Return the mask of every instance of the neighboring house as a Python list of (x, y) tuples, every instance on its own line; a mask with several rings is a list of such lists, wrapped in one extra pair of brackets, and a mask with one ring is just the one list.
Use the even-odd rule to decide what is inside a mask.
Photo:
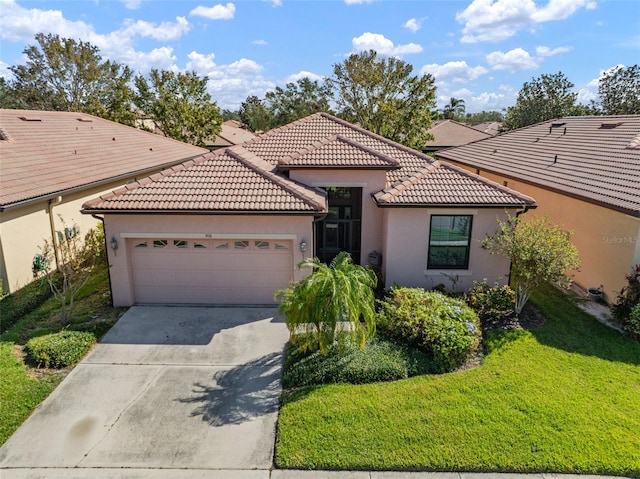
[[(207, 149), (199, 148), (82, 113), (16, 110), (0, 110), (0, 275), (4, 291), (14, 291), (33, 280), (32, 264), (45, 240), (57, 241), (57, 235), (84, 234), (98, 222), (95, 218), (80, 214), (81, 205), (89, 199), (202, 154)], [(64, 232), (59, 214), (71, 229)]]
[(502, 124), (501, 122), (491, 121), (489, 122), (484, 122), (476, 125), (472, 125), (471, 128), (475, 129), (493, 136), (497, 135), (500, 131)]
[(460, 289), (471, 286), (473, 280), (497, 280), (508, 273), (509, 261), (491, 256), (479, 246), (482, 237), (497, 230), (497, 220), (535, 205), (531, 198), (447, 164), (322, 112), (270, 131), (250, 142), (201, 155), (182, 165), (85, 203), (83, 213), (103, 216), (108, 243), (118, 248), (108, 250), (114, 305), (125, 306), (137, 303), (273, 303), (274, 292), (308, 273), (295, 267), (303, 258), (315, 256), (327, 262), (341, 251), (349, 251), (356, 262), (380, 267), (386, 286), (399, 284), (429, 288), (441, 283), (451, 286), (448, 274)]
[(435, 138), (427, 142), (423, 148), (424, 153), (433, 152), (446, 148), (463, 145), (490, 137), (490, 134), (480, 131), (470, 126), (451, 120), (437, 120), (432, 127), (427, 131)]
[(580, 252), (581, 266), (574, 279), (582, 288), (603, 287), (606, 299), (611, 302), (626, 283), (625, 276), (633, 265), (640, 263), (640, 115), (622, 116), (569, 117), (544, 122), (516, 130), (482, 141), (437, 153), (439, 158), (456, 164), (482, 176), (536, 198), (539, 207), (536, 214), (547, 215), (552, 222), (574, 231), (572, 240)]
[(213, 141), (207, 142), (205, 146), (212, 151), (221, 148), (240, 144), (255, 139), (257, 136), (249, 130), (242, 128), (241, 123), (235, 120), (226, 120), (221, 126), (221, 130), (220, 132)]

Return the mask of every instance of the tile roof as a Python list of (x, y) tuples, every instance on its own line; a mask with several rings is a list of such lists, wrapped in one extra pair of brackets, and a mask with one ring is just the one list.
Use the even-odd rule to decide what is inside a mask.
[(208, 150), (82, 113), (0, 109), (0, 210), (9, 207), (74, 190), (85, 188), (123, 178), (146, 175), (151, 171), (171, 166), (202, 154)]
[(500, 131), (502, 124), (501, 122), (491, 121), (487, 121), (489, 122), (485, 122), (475, 125), (471, 125), (471, 128), (487, 133), (493, 136), (497, 135)]
[(379, 206), (439, 206), (444, 205), (461, 207), (466, 206), (487, 206), (494, 207), (533, 206), (536, 202), (529, 197), (481, 177), (468, 174), (464, 171), (452, 165), (438, 161), (399, 184), (377, 194), (373, 197)]
[[(280, 171), (292, 168), (381, 168), (386, 170), (388, 188), (378, 195), (379, 203), (411, 204), (408, 191), (415, 189), (414, 200), (425, 206), (469, 205), (494, 206), (532, 204), (532, 200), (458, 168), (442, 165), (429, 156), (389, 140), (325, 113), (317, 113), (264, 134), (249, 142), (203, 155), (198, 159), (85, 204), (85, 211), (163, 211), (228, 212), (232, 211), (297, 212), (317, 213), (326, 211), (326, 195), (317, 189), (290, 180)], [(426, 174), (425, 170), (438, 170), (433, 174)], [(429, 188), (434, 188), (434, 194), (428, 195)], [(476, 186), (482, 191), (472, 191)], [(403, 194), (396, 193), (401, 187)]]
[(213, 149), (240, 144), (256, 138), (256, 135), (250, 131), (243, 128), (240, 123), (234, 120), (226, 120), (221, 126), (221, 130), (220, 132), (213, 141), (207, 142), (207, 147)]
[(434, 137), (434, 140), (426, 142), (423, 151), (433, 151), (444, 148), (462, 145), (490, 137), (491, 135), (464, 124), (451, 120), (442, 120), (436, 122), (434, 126), (427, 131)]
[(438, 157), (503, 175), (587, 201), (640, 217), (640, 115), (624, 115), (620, 116), (568, 117), (544, 122), (509, 132), (471, 144), (437, 152)]

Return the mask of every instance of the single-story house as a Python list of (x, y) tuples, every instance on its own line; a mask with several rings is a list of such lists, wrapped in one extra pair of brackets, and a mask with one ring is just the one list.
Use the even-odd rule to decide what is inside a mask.
[[(0, 114), (0, 277), (4, 291), (13, 291), (33, 281), (32, 264), (45, 240), (58, 242), (58, 235), (84, 234), (98, 222), (93, 217), (80, 214), (81, 205), (88, 200), (131, 182), (143, 178), (200, 155), (207, 150), (81, 113), (1, 109)], [(64, 232), (59, 214), (70, 229)]]
[(437, 151), (443, 149), (466, 144), (488, 138), (492, 135), (478, 130), (470, 126), (450, 119), (435, 121), (433, 125), (428, 131), (435, 139), (426, 142), (422, 149), (425, 153)]
[(399, 284), (429, 288), (441, 283), (467, 289), (476, 280), (496, 281), (508, 274), (509, 260), (492, 256), (480, 248), (480, 239), (497, 230), (497, 220), (535, 206), (534, 199), (384, 138), (325, 113), (318, 113), (268, 132), (246, 143), (203, 154), (175, 167), (84, 203), (83, 213), (104, 217), (114, 305), (126, 306), (138, 303), (182, 303), (257, 304), (274, 303), (274, 292), (306, 274), (295, 267), (304, 258), (315, 256), (327, 262), (341, 251), (350, 252), (355, 262), (380, 268), (386, 285)]
[(575, 274), (575, 282), (583, 288), (602, 288), (605, 298), (611, 302), (626, 283), (625, 277), (640, 260), (640, 115), (617, 116), (566, 117), (536, 124), (467, 145), (437, 152), (437, 158), (457, 165), (483, 177), (536, 198), (538, 206), (536, 214), (545, 215), (553, 222), (574, 232), (572, 240), (580, 252), (581, 267)]
[(492, 121), (488, 121), (490, 122), (485, 122), (474, 125), (471, 125), (471, 127), (477, 130), (488, 134), (492, 136), (499, 134), (502, 126), (502, 122)]

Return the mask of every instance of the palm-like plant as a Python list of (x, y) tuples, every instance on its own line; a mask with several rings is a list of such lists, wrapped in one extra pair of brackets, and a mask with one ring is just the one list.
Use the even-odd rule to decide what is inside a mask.
[(360, 349), (375, 332), (375, 302), (373, 290), (377, 283), (377, 277), (370, 268), (353, 264), (351, 257), (348, 253), (342, 252), (327, 265), (316, 258), (306, 259), (299, 263), (298, 268), (313, 268), (313, 272), (307, 277), (276, 293), (276, 297), (281, 300), (279, 310), (285, 315), (286, 323), (292, 337), (296, 337), (296, 345), (303, 350), (319, 350), (325, 355), (336, 338), (338, 332), (344, 332), (345, 336)]
[(452, 119), (461, 117), (465, 112), (465, 103), (464, 99), (459, 99), (451, 97), (448, 104), (443, 108), (443, 115), (445, 119)]

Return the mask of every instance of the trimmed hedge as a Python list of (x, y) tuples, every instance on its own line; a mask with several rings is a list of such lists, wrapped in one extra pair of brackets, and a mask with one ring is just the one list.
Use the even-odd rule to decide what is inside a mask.
[(377, 337), (369, 341), (362, 350), (351, 347), (344, 351), (335, 344), (329, 349), (328, 354), (324, 355), (318, 351), (311, 353), (302, 353), (293, 348), (289, 350), (283, 374), (283, 384), (285, 388), (334, 383), (343, 383), (360, 384), (405, 379), (412, 376), (428, 373), (434, 371), (434, 366), (425, 354), (417, 350), (396, 344), (388, 339)]
[(3, 333), (16, 323), (20, 319), (40, 306), (53, 295), (48, 284), (40, 280), (37, 280), (25, 286), (17, 291), (6, 296), (0, 300), (0, 333)]
[(378, 316), (378, 329), (397, 341), (422, 350), (432, 358), (437, 368), (437, 372), (448, 372), (454, 370), (464, 364), (470, 355), (476, 351), (479, 345), (481, 336), (480, 321), (476, 313), (463, 301), (449, 297), (437, 292), (428, 292), (418, 288), (395, 287), (391, 289), (390, 295), (385, 300), (380, 302), (381, 307)]
[(88, 332), (72, 331), (63, 331), (58, 333), (35, 337), (29, 340), (25, 346), (25, 351), (29, 359), (40, 366), (56, 368), (62, 368), (70, 366), (78, 362), (83, 357), (96, 341), (94, 334)]

